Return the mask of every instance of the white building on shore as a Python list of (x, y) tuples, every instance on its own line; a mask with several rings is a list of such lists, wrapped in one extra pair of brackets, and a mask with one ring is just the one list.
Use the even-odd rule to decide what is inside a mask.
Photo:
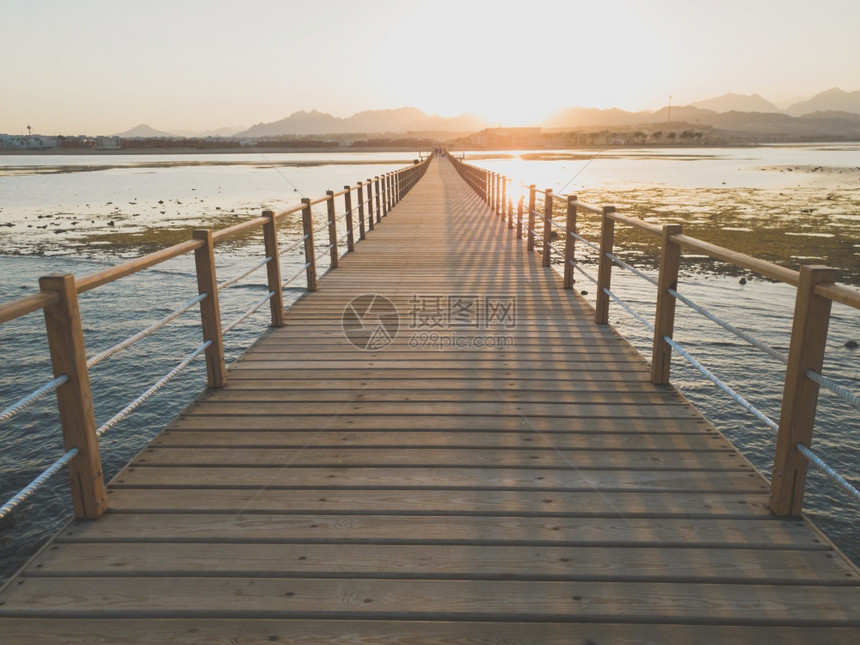
[(32, 135), (14, 135), (0, 134), (0, 148), (23, 150), (41, 150), (57, 148), (59, 144), (56, 136)]

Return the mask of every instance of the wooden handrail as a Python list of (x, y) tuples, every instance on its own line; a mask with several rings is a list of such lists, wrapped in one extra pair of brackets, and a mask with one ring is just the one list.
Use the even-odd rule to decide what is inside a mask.
[(673, 236), (672, 240), (685, 247), (699, 251), (715, 258), (755, 272), (772, 279), (790, 284), (796, 287), (799, 281), (799, 272), (735, 251), (682, 234)]
[(213, 231), (213, 240), (215, 243), (229, 239), (258, 228), (262, 228), (268, 221), (266, 217), (259, 217), (232, 226), (224, 229)]
[[(637, 229), (642, 230), (658, 237), (662, 237), (663, 227), (656, 224), (652, 224), (640, 219), (622, 214), (617, 212), (614, 212), (608, 215), (613, 220), (632, 226)], [(598, 210), (592, 212), (602, 212)]]
[(860, 309), (860, 291), (840, 284), (820, 284), (815, 286), (814, 293), (827, 298), (831, 300), (856, 309)]
[(113, 267), (81, 277), (76, 282), (78, 294), (82, 293), (110, 283), (166, 261), (196, 250), (204, 245), (204, 241), (193, 239), (184, 242)]
[(7, 303), (0, 304), (0, 324), (4, 323), (40, 310), (57, 303), (61, 300), (60, 294), (55, 291), (47, 291), (23, 297)]

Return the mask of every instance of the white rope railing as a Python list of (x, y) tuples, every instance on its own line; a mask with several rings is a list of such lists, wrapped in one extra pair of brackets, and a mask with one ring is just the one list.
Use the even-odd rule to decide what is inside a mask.
[(620, 267), (629, 271), (655, 286), (658, 286), (658, 280), (646, 274), (640, 270), (627, 263), (612, 253), (606, 253), (607, 257)]
[(309, 234), (305, 234), (291, 244), (280, 251), (279, 254), (281, 256), (298, 246), (306, 240), (309, 239)]
[(835, 483), (845, 492), (860, 503), (860, 490), (859, 490), (834, 470), (824, 461), (810, 449), (803, 444), (797, 443), (795, 448), (805, 456), (811, 464)]
[(105, 351), (87, 360), (87, 367), (91, 368), (97, 365), (106, 359), (129, 347), (150, 335), (188, 310), (206, 298), (208, 294), (202, 293), (188, 301), (179, 308), (147, 328)]
[(765, 352), (772, 357), (786, 365), (788, 359), (787, 355), (773, 348), (749, 334), (737, 328), (696, 304), (675, 290), (670, 288), (668, 293), (684, 303), (698, 313), (719, 325), (725, 329)]
[(316, 233), (320, 233), (330, 228), (334, 223), (334, 221), (330, 220), (328, 220), (326, 224), (313, 231), (316, 235)]
[(570, 260), (569, 262), (574, 269), (578, 271), (588, 279), (594, 284), (596, 285), (598, 284), (598, 280), (588, 273), (582, 268), (580, 267), (579, 263), (574, 260)]
[(600, 252), (599, 246), (587, 240), (571, 230), (570, 235), (584, 244), (595, 251)]
[(697, 360), (684, 350), (681, 346), (668, 336), (662, 338), (678, 353), (682, 356), (694, 367), (708, 379), (729, 395), (732, 399), (774, 431), (777, 432), (779, 428), (777, 423), (760, 411), (752, 404), (736, 392), (729, 386), (712, 373)]
[(213, 340), (208, 340), (203, 343), (166, 375), (158, 381), (140, 396), (100, 427), (96, 431), (97, 436), (101, 436), (125, 418), (153, 395), (177, 375), (186, 367), (201, 353), (212, 344)]
[(807, 371), (806, 376), (842, 399), (855, 407), (860, 408), (860, 397), (832, 379), (822, 375), (811, 369)]
[(0, 509), (0, 520), (3, 520), (10, 516), (13, 511), (17, 507), (41, 488), (52, 476), (58, 472), (72, 460), (79, 452), (78, 448), (72, 448), (45, 470), (17, 494), (7, 501)]
[(37, 401), (56, 390), (61, 385), (68, 381), (67, 375), (63, 374), (47, 383), (28, 395), (22, 398), (2, 411), (0, 414), (0, 423), (4, 423), (12, 418), (19, 413), (32, 405)]
[(652, 332), (653, 332), (655, 327), (619, 297), (606, 287), (602, 290), (612, 299)]
[(276, 292), (270, 291), (264, 299), (254, 305), (247, 311), (223, 329), (222, 335), (225, 335), (231, 331), (254, 313), (261, 307), (269, 301), (272, 297), (276, 295)]
[(272, 261), (272, 257), (266, 257), (265, 259), (253, 267), (241, 274), (218, 285), (218, 290), (220, 291), (233, 286), (246, 277)]
[(310, 263), (308, 262), (303, 265), (300, 270), (291, 277), (282, 283), (281, 288), (284, 288), (293, 281), (301, 275), (306, 271), (306, 269), (310, 267)]

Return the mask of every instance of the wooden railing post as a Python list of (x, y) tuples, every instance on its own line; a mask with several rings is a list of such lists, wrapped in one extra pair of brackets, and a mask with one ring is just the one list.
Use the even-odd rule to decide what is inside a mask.
[(205, 350), (207, 373), (207, 383), (209, 387), (218, 388), (224, 387), (226, 383), (226, 366), (225, 362), (219, 300), (214, 252), (214, 244), (211, 230), (198, 229), (193, 231), (193, 238), (204, 242), (203, 246), (195, 250), (195, 260), (199, 294), (207, 293), (207, 297), (200, 302), (200, 307), (203, 336), (204, 341), (211, 340), (212, 344)]
[(375, 175), (374, 182), (375, 201), (376, 211), (376, 223), (381, 223), (381, 202), (380, 181), (380, 177)]
[(392, 197), (393, 193), (392, 188), (392, 174), (388, 173), (386, 176), (386, 190), (388, 206), (388, 212), (390, 212), (394, 205)]
[(385, 175), (386, 197), (386, 202), (387, 206), (386, 213), (390, 212), (393, 206), (392, 199), (392, 177), (390, 172)]
[(507, 196), (507, 179), (505, 176), (501, 176), (501, 204), (500, 213), (504, 223), (506, 214)]
[(552, 189), (546, 189), (545, 194), (544, 212), (543, 245), (543, 249), (542, 266), (547, 267), (551, 266), (551, 244), (552, 224), (553, 202), (553, 194)]
[(799, 443), (811, 448), (819, 385), (806, 376), (809, 370), (822, 371), (832, 301), (828, 298), (814, 294), (816, 285), (835, 282), (836, 270), (822, 266), (801, 266), (799, 278), (776, 447), (769, 505), (772, 511), (779, 516), (797, 516), (801, 513), (807, 470), (807, 459), (794, 447)]
[(383, 174), (385, 175), (380, 176), (379, 179), (381, 195), (380, 208), (381, 212), (381, 216), (386, 216), (388, 212), (387, 180), (387, 175)]
[(600, 248), (600, 255), (598, 265), (598, 278), (595, 311), (595, 324), (608, 324), (609, 308), (609, 297), (605, 290), (611, 290), (611, 277), (613, 261), (607, 255), (613, 251), (614, 245), (614, 220), (608, 216), (616, 211), (614, 206), (603, 206)]
[(317, 284), (315, 255), (314, 234), (311, 204), (311, 200), (307, 198), (302, 198), (303, 207), (302, 212), (303, 235), (306, 236), (304, 243), (305, 257), (306, 263), (307, 289), (312, 292), (317, 290)]
[(510, 195), (508, 199), (507, 210), (507, 221), (509, 230), (514, 228), (513, 213), (514, 213), (513, 206), (512, 198)]
[(359, 233), (359, 240), (366, 240), (365, 227), (365, 203), (363, 191), (364, 184), (361, 182), (357, 182), (357, 201), (358, 211)]
[(523, 211), (524, 199), (523, 195), (521, 194), (518, 201), (517, 212), (516, 235), (518, 239), (522, 238), (523, 215)]
[(86, 358), (86, 353), (77, 295), (76, 283), (73, 275), (50, 275), (39, 279), (41, 292), (51, 291), (59, 293), (61, 297), (59, 301), (44, 308), (44, 315), (54, 378), (65, 374), (68, 380), (57, 388), (56, 393), (66, 452), (77, 447), (78, 452), (69, 463), (68, 470), (75, 515), (76, 519), (96, 519), (104, 513), (107, 507), (105, 489)]
[(326, 201), (327, 207), (327, 221), (329, 234), (330, 250), (330, 268), (334, 269), (339, 267), (339, 252), (337, 234), (337, 221), (334, 197), (334, 192), (330, 190), (326, 192), (327, 197)]
[(497, 213), (496, 205), (497, 203), (497, 173), (490, 171), (490, 190), (489, 201), (488, 203), (494, 215)]
[(272, 327), (284, 327), (284, 311), (283, 292), (280, 266), (279, 247), (277, 239), (277, 226), (275, 214), (272, 210), (264, 210), (263, 215), (267, 220), (263, 227), (265, 251), (267, 257), (272, 259), (267, 263), (267, 283), (269, 292), (275, 292), (270, 300), (271, 322)]
[(354, 225), (352, 207), (351, 189), (350, 186), (344, 186), (344, 205), (346, 213), (347, 243), (347, 248), (349, 252), (354, 251)]
[(536, 188), (535, 184), (530, 184), (529, 189), (528, 218), (527, 219), (527, 250), (531, 252), (534, 248), (535, 213), (536, 203)]
[(373, 183), (372, 179), (368, 178), (367, 181), (367, 185), (368, 223), (368, 231), (374, 230), (374, 217), (373, 194)]
[(564, 271), (563, 288), (568, 290), (573, 288), (574, 281), (575, 243), (575, 239), (571, 233), (576, 233), (577, 215), (577, 195), (568, 195), (567, 204), (565, 235)]
[(667, 384), (670, 380), (672, 349), (665, 339), (673, 337), (675, 315), (676, 299), (668, 290), (677, 290), (681, 253), (681, 246), (670, 237), (682, 234), (682, 226), (678, 224), (665, 224), (662, 230), (662, 247), (657, 289), (657, 295), (654, 330), (652, 349), (651, 382), (655, 384)]

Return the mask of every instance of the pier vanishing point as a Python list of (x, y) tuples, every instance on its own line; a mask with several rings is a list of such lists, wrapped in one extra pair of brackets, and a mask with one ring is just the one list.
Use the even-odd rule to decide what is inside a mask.
[(103, 516), (70, 522), (0, 593), (0, 643), (494, 643), (611, 644), (624, 643), (860, 643), (860, 574), (806, 518), (771, 511), (772, 485), (671, 385), (653, 383), (651, 365), (608, 325), (595, 325), (593, 308), (577, 291), (563, 288), (561, 277), (463, 180), (451, 158), (437, 155), (422, 167), (423, 177), (362, 237), (258, 342), (227, 370), (222, 387), (211, 387), (182, 413), (107, 486)]

